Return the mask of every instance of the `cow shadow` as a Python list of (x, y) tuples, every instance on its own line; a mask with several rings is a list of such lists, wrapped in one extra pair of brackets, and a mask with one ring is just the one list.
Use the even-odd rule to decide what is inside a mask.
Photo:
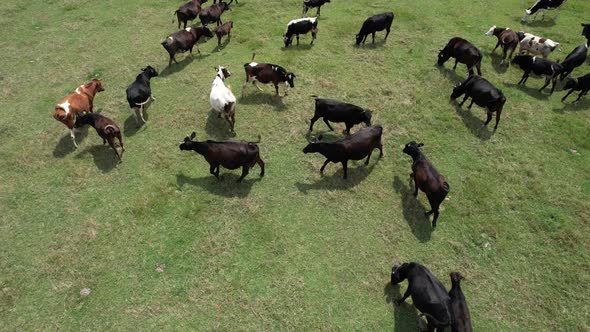
[(532, 19), (534, 18), (530, 17), (528, 22), (524, 23), (521, 22), (523, 25), (531, 27), (550, 27), (555, 26), (556, 22), (555, 18), (550, 17), (546, 16), (543, 20), (541, 17), (542, 13), (541, 15), (540, 13), (538, 18), (534, 20)]
[(225, 197), (236, 197), (243, 198), (248, 196), (254, 183), (261, 181), (262, 178), (259, 177), (256, 168), (250, 170), (250, 173), (239, 183), (236, 182), (241, 174), (241, 168), (238, 170), (239, 174), (229, 173), (234, 171), (223, 169), (220, 170), (220, 180), (211, 175), (206, 176), (199, 178), (192, 178), (180, 173), (176, 174), (177, 188), (181, 191), (187, 185), (203, 188), (212, 194)]
[(194, 55), (196, 54), (191, 55), (189, 54), (185, 56), (186, 57), (177, 63), (173, 62), (172, 63), (172, 64), (168, 66), (163, 70), (160, 72), (159, 76), (162, 77), (166, 77), (176, 73), (182, 70), (194, 61), (195, 57), (198, 57), (200, 59), (210, 56), (207, 54), (203, 55), (201, 52), (201, 54)]
[(563, 108), (557, 108), (553, 109), (554, 112), (561, 113), (573, 111), (585, 111), (589, 109), (590, 109), (590, 99), (585, 99), (585, 97), (583, 97), (576, 103), (572, 102), (577, 98), (577, 94), (573, 93), (567, 98), (571, 98), (571, 99), (568, 103), (567, 99), (565, 103), (563, 103)]
[(494, 69), (497, 73), (505, 73), (507, 70), (509, 66), (507, 65), (508, 55), (511, 53), (508, 53), (507, 58), (504, 64), (501, 64), (502, 58), (502, 53), (501, 49), (500, 52), (490, 52), (489, 55), (491, 59), (491, 64)]
[(430, 240), (432, 231), (431, 224), (428, 218), (425, 214), (425, 210), (418, 200), (413, 194), (413, 188), (403, 183), (399, 176), (395, 176), (393, 184), (394, 190), (401, 195), (402, 204), (404, 219), (409, 226), (414, 236), (421, 242), (426, 242)]
[(376, 40), (375, 43), (370, 42), (371, 40), (371, 36), (369, 35), (365, 44), (356, 45), (356, 43), (353, 43), (353, 47), (361, 49), (373, 49), (380, 48), (385, 46), (386, 42), (382, 36), (379, 40), (378, 38), (380, 37), (376, 36)]
[[(299, 46), (295, 45), (296, 41), (293, 42), (295, 43), (291, 45), (288, 47), (284, 47), (284, 46), (280, 49), (283, 51), (305, 51), (309, 50), (315, 46), (310, 44), (305, 42), (301, 43), (300, 44)], [(317, 42), (317, 40), (313, 42)]]
[[(525, 85), (521, 85), (512, 83), (505, 83), (504, 85), (509, 87), (518, 89), (532, 97), (539, 99), (548, 99), (549, 95), (539, 91), (539, 88), (544, 84), (544, 80), (540, 82), (541, 85), (537, 88), (530, 87)], [(550, 88), (551, 84), (548, 87)], [(544, 91), (547, 89), (546, 87)], [(528, 80), (527, 83), (529, 83)]]
[(464, 78), (455, 72), (457, 71), (444, 67), (444, 65), (442, 66), (435, 64), (434, 66), (437, 68), (442, 75), (454, 84), (456, 83), (463, 82), (467, 77), (467, 76)]
[[(220, 113), (210, 110), (207, 116), (205, 131), (208, 137), (215, 140), (225, 140), (236, 136), (236, 134), (230, 131), (230, 126), (223, 116), (219, 117)], [(237, 118), (236, 120), (236, 126), (237, 124)]]
[(396, 301), (402, 297), (401, 292), (400, 285), (393, 285), (388, 281), (383, 290), (386, 303), (387, 303), (393, 306), (394, 314), (394, 331), (398, 332), (415, 331), (417, 328), (418, 314), (415, 307), (405, 302), (400, 305), (396, 305)]
[[(313, 138), (317, 138), (322, 135), (322, 142), (333, 142), (344, 137), (344, 135), (338, 135), (337, 132), (337, 128), (335, 131), (331, 131), (328, 129), (324, 130), (316, 130), (314, 134), (314, 132), (306, 131), (305, 135), (304, 136), (307, 142), (308, 142)], [(372, 155), (371, 159), (374, 157)]]
[[(472, 134), (480, 139), (480, 140), (485, 141), (489, 140), (493, 134), (494, 134), (495, 130), (490, 131), (488, 127), (483, 125), (486, 122), (473, 115), (472, 110), (466, 109), (467, 110), (462, 109), (456, 101), (451, 101), (455, 109), (455, 111), (461, 118), (465, 126), (469, 129)], [(493, 116), (494, 116), (488, 125), (495, 125), (495, 118), (496, 114), (494, 112)], [(483, 114), (487, 117), (487, 113), (484, 110)], [(466, 104), (471, 102), (467, 101)], [(462, 97), (458, 98), (461, 99)]]
[[(249, 105), (259, 105), (264, 104), (272, 106), (274, 111), (283, 111), (286, 109), (286, 105), (284, 104), (282, 96), (277, 96), (273, 90), (271, 94), (262, 92), (258, 93), (254, 92), (254, 93), (247, 94), (239, 99), (239, 103)], [(271, 83), (271, 85), (274, 91), (274, 86)], [(253, 89), (257, 90), (254, 86)], [(279, 90), (281, 89), (279, 86)]]
[[(54, 149), (53, 156), (57, 158), (63, 158), (76, 150), (76, 148), (73, 143), (69, 132), (62, 137)], [(76, 129), (75, 131), (76, 141), (79, 145), (88, 135), (88, 126), (84, 126)]]
[[(376, 165), (378, 157), (378, 151), (377, 156), (373, 153), (369, 166), (364, 165), (364, 160), (358, 161), (349, 161), (348, 168), (348, 178), (343, 180), (343, 171), (341, 163), (333, 164), (335, 163), (331, 163), (325, 168), (334, 167), (340, 167), (336, 172), (329, 176), (323, 175), (320, 180), (310, 184), (299, 182), (295, 184), (299, 191), (305, 194), (310, 190), (344, 190), (352, 188), (364, 181), (372, 171)], [(360, 164), (358, 167), (355, 163)], [(315, 171), (319, 172), (319, 169)]]
[(218, 52), (222, 50), (230, 43), (231, 39), (226, 38), (220, 45), (216, 46), (212, 52), (214, 53)]
[[(79, 160), (89, 153), (93, 156), (94, 162), (98, 169), (103, 173), (107, 173), (113, 170), (119, 164), (119, 160), (112, 149), (108, 144), (100, 145), (94, 145), (87, 148), (76, 156)], [(120, 148), (117, 150), (120, 152)]]

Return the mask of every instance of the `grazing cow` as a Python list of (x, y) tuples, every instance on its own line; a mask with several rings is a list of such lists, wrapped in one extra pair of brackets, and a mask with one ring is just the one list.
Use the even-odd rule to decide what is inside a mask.
[(395, 302), (400, 306), (411, 295), (414, 306), (427, 318), (429, 331), (433, 331), (436, 327), (437, 331), (442, 331), (452, 323), (452, 315), (450, 311), (450, 306), (451, 300), (444, 285), (425, 267), (419, 263), (411, 262), (409, 263), (404, 263), (400, 266), (396, 265), (393, 266), (391, 276), (391, 284), (395, 286), (406, 279), (408, 280), (408, 286), (402, 298)]
[(564, 78), (570, 75), (573, 70), (581, 65), (586, 61), (588, 48), (588, 44), (584, 44), (577, 47), (559, 64), (563, 67), (563, 71), (560, 74), (559, 81), (563, 81)]
[(464, 94), (466, 95), (460, 105), (461, 107), (470, 96), (472, 99), (471, 103), (468, 108), (471, 109), (474, 102), (479, 106), (485, 108), (487, 112), (487, 119), (483, 126), (488, 125), (492, 118), (492, 114), (496, 112), (496, 123), (494, 127), (494, 132), (497, 128), (506, 99), (501, 90), (497, 88), (484, 78), (477, 75), (473, 75), (468, 77), (465, 81), (455, 86), (451, 95), (451, 99), (454, 100)]
[(167, 51), (170, 57), (169, 62), (169, 66), (171, 66), (172, 62), (178, 63), (175, 58), (175, 54), (189, 51), (192, 56), (192, 49), (196, 44), (197, 52), (200, 53), (197, 42), (202, 39), (206, 40), (213, 37), (212, 32), (206, 27), (198, 27), (196, 28), (191, 27), (181, 30), (170, 35), (161, 44)]
[(574, 103), (580, 100), (580, 98), (587, 94), (590, 89), (590, 73), (583, 76), (575, 78), (568, 78), (568, 79), (564, 87), (564, 91), (570, 89), (570, 91), (561, 99), (562, 103), (572, 92), (577, 91), (581, 91), (578, 97)]
[(540, 37), (521, 31), (517, 33), (520, 39), (519, 50), (519, 54), (522, 54), (523, 52), (530, 53), (537, 55), (541, 55), (546, 59), (550, 53), (556, 49), (560, 44), (550, 39)]
[(56, 104), (53, 117), (64, 124), (69, 128), (71, 137), (75, 147), (78, 148), (73, 130), (77, 116), (87, 112), (93, 112), (93, 101), (97, 92), (105, 91), (100, 81), (94, 78), (92, 81), (84, 85), (79, 86), (76, 90), (61, 100)]
[(445, 178), (445, 177), (440, 174), (419, 148), (425, 144), (421, 143), (419, 144), (413, 141), (406, 144), (403, 150), (404, 153), (412, 157), (413, 161), (412, 168), (413, 173), (409, 175), (413, 178), (415, 187), (414, 196), (418, 196), (418, 188), (425, 193), (431, 206), (431, 210), (426, 213), (426, 217), (434, 213), (434, 217), (432, 223), (432, 227), (436, 229), (436, 224), (439, 214), (439, 207), (450, 190), (450, 187)]
[(197, 17), (201, 10), (201, 5), (208, 0), (191, 0), (180, 7), (175, 11), (178, 21), (178, 29), (180, 29), (181, 22), (184, 23), (184, 27), (185, 29), (188, 21), (193, 21)]
[(451, 57), (455, 57), (455, 63), (453, 69), (455, 70), (458, 62), (466, 64), (470, 75), (474, 74), (473, 68), (476, 67), (479, 75), (481, 76), (481, 65), (482, 55), (480, 50), (468, 41), (459, 37), (455, 37), (450, 39), (446, 46), (438, 52), (438, 60), (437, 64), (441, 66)]
[(287, 72), (283, 67), (273, 64), (252, 62), (250, 63), (244, 64), (246, 75), (246, 81), (243, 86), (242, 91), (242, 97), (244, 96), (244, 92), (246, 87), (249, 82), (252, 82), (255, 87), (262, 92), (262, 90), (257, 84), (258, 81), (264, 84), (273, 83), (276, 91), (276, 95), (279, 95), (278, 84), (284, 82), (285, 86), (285, 96), (287, 96), (289, 89), (294, 87), (294, 79), (296, 76), (291, 72)]
[(590, 24), (583, 24), (582, 22), (581, 26), (583, 27), (582, 34), (587, 40), (589, 44), (590, 42)]
[(285, 47), (289, 47), (292, 43), (294, 34), (296, 36), (297, 42), (297, 47), (299, 44), (299, 34), (306, 34), (311, 31), (312, 39), (310, 45), (313, 45), (313, 43), (316, 38), (318, 30), (317, 26), (318, 22), (317, 16), (313, 18), (306, 18), (296, 19), (289, 22), (287, 26), (287, 32), (283, 36)]
[(451, 328), (452, 332), (471, 332), (472, 328), (469, 310), (463, 293), (460, 286), (460, 282), (464, 277), (458, 272), (452, 272), (450, 275), (452, 287), (448, 294), (450, 298), (450, 305), (452, 316), (452, 321)]
[(190, 137), (185, 137), (184, 141), (179, 146), (180, 150), (192, 150), (200, 154), (206, 159), (210, 166), (210, 173), (219, 179), (220, 166), (229, 169), (236, 169), (242, 167), (242, 173), (237, 182), (241, 182), (244, 177), (248, 174), (250, 169), (257, 163), (261, 169), (260, 177), (264, 177), (264, 163), (260, 156), (258, 144), (260, 141), (260, 136), (258, 142), (232, 141), (223, 141), (221, 142), (209, 140), (205, 141), (193, 141), (196, 135), (194, 131)]
[(227, 10), (231, 10), (228, 3), (221, 1), (217, 4), (214, 4), (202, 10), (199, 14), (199, 18), (203, 26), (207, 26), (210, 23), (215, 21), (218, 26), (222, 23), (221, 19), (221, 15)]
[(306, 16), (307, 13), (310, 8), (317, 8), (316, 16), (319, 17), (320, 15), (321, 6), (325, 4), (325, 3), (329, 3), (332, 1), (328, 0), (304, 0), (303, 3), (303, 9), (302, 16)]
[[(92, 113), (87, 113), (77, 117), (75, 124), (75, 127), (81, 127), (85, 125), (89, 125), (93, 127), (101, 138), (103, 139), (103, 144), (109, 143), (119, 160), (120, 163), (122, 155), (125, 150), (123, 146), (122, 138), (120, 129), (115, 122), (108, 118), (100, 114)], [(118, 152), (115, 143), (115, 138), (117, 138), (120, 146), (122, 150), (120, 154)]]
[(137, 124), (139, 124), (138, 113), (144, 123), (146, 122), (143, 115), (143, 111), (144, 105), (150, 101), (156, 99), (151, 95), (150, 78), (158, 76), (158, 72), (151, 66), (142, 69), (142, 73), (137, 76), (135, 80), (126, 90), (127, 100), (131, 109), (134, 110), (135, 117)]
[(226, 35), (228, 36), (227, 41), (231, 40), (231, 36), (230, 34), (233, 27), (233, 21), (229, 21), (217, 27), (213, 30), (218, 39), (218, 47), (222, 46), (221, 45), (221, 40), (222, 36)]
[(487, 31), (485, 35), (489, 36), (493, 35), (497, 37), (498, 41), (492, 52), (493, 53), (501, 44), (503, 53), (501, 64), (503, 63), (507, 56), (508, 51), (510, 51), (510, 55), (508, 57), (508, 64), (510, 64), (513, 54), (517, 47), (519, 43), (519, 38), (516, 32), (515, 32), (509, 28), (499, 28), (494, 25)]
[(386, 30), (386, 34), (384, 39), (384, 43), (385, 42), (390, 32), (391, 25), (393, 21), (394, 17), (393, 12), (387, 12), (379, 14), (370, 17), (365, 20), (359, 32), (356, 36), (356, 45), (360, 45), (361, 41), (364, 44), (368, 35), (371, 34), (372, 36), (372, 43), (376, 42), (375, 41), (375, 36), (376, 32)]
[(212, 84), (210, 95), (210, 103), (213, 110), (219, 113), (219, 118), (223, 115), (230, 126), (230, 131), (234, 132), (235, 118), (235, 113), (236, 99), (230, 89), (225, 86), (224, 81), (227, 78), (231, 76), (231, 73), (225, 68), (220, 66), (216, 68), (217, 72), (217, 75)]
[(526, 22), (530, 16), (534, 14), (533, 20), (535, 20), (539, 10), (543, 11), (542, 19), (544, 19), (547, 10), (553, 10), (557, 8), (558, 12), (554, 19), (555, 20), (559, 14), (561, 7), (565, 2), (567, 0), (537, 0), (529, 9), (525, 11), (525, 14), (521, 20), (522, 23)]
[(563, 66), (558, 63), (548, 60), (528, 55), (518, 55), (514, 58), (513, 63), (518, 65), (524, 72), (522, 77), (518, 84), (525, 84), (531, 72), (532, 72), (536, 75), (540, 75), (545, 76), (545, 84), (538, 90), (541, 91), (552, 82), (551, 94), (553, 93), (559, 73), (563, 72)]
[(368, 126), (371, 126), (371, 118), (372, 114), (371, 110), (362, 108), (358, 106), (329, 99), (315, 98), (315, 112), (313, 117), (310, 121), (310, 126), (309, 131), (312, 132), (314, 123), (320, 118), (323, 118), (323, 120), (331, 131), (334, 130), (328, 121), (337, 122), (344, 122), (346, 125), (345, 133), (350, 135), (350, 130), (355, 124), (364, 123)]
[(382, 126), (377, 125), (371, 127), (363, 128), (351, 135), (340, 139), (334, 142), (321, 142), (321, 136), (317, 139), (312, 140), (303, 150), (304, 154), (311, 153), (321, 153), (326, 159), (320, 170), (321, 175), (329, 162), (338, 163), (342, 163), (343, 169), (343, 179), (347, 179), (347, 164), (349, 160), (360, 160), (366, 157), (365, 165), (368, 165), (372, 152), (377, 147), (380, 151), (379, 159), (383, 156), (382, 143)]

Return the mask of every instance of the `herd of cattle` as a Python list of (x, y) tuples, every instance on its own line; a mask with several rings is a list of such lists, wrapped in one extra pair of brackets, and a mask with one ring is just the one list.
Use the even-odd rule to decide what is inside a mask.
[[(564, 86), (568, 91), (562, 102), (574, 91), (580, 91), (576, 102), (590, 90), (590, 74), (575, 78), (568, 77), (574, 70), (585, 62), (590, 38), (590, 24), (582, 24), (586, 43), (577, 47), (561, 63), (546, 59), (559, 46), (557, 42), (525, 32), (492, 26), (485, 34), (496, 36), (498, 40), (493, 52), (501, 45), (503, 53), (501, 61), (518, 65), (525, 72), (518, 84), (525, 84), (531, 72), (546, 77), (540, 92), (552, 82), (551, 94), (558, 80), (568, 79)], [(377, 148), (383, 157), (382, 125), (371, 125), (372, 110), (335, 100), (315, 97), (315, 113), (310, 121), (309, 132), (312, 132), (315, 122), (321, 118), (330, 130), (334, 130), (329, 122), (345, 123), (344, 137), (332, 142), (323, 142), (322, 136), (311, 138), (303, 153), (318, 153), (327, 158), (320, 169), (321, 174), (330, 162), (342, 164), (344, 180), (348, 177), (347, 166), (349, 160), (364, 160), (368, 164), (373, 150)], [(417, 263), (406, 263), (393, 267), (391, 278), (392, 285), (408, 279), (409, 285), (399, 304), (411, 295), (414, 304), (427, 319), (429, 330), (442, 330), (449, 325), (453, 331), (471, 331), (469, 313), (460, 286), (461, 275), (456, 272), (451, 273), (452, 289), (448, 294), (440, 281), (425, 267)], [(460, 107), (471, 97), (470, 109), (474, 103), (487, 110), (486, 127), (496, 113), (495, 132), (507, 97), (481, 74), (482, 52), (467, 40), (455, 36), (439, 51), (437, 64), (441, 66), (451, 58), (455, 59), (454, 70), (458, 63), (466, 64), (469, 74), (466, 79), (454, 87), (450, 97), (452, 101), (464, 95)], [(177, 62), (174, 55), (192, 50), (201, 41), (217, 36), (219, 46), (223, 35), (229, 38), (234, 22), (221, 22), (221, 15), (230, 9), (230, 3), (213, 0), (213, 6), (201, 8), (207, 0), (191, 0), (175, 11), (179, 30), (182, 23), (185, 28), (170, 35), (161, 43), (169, 55), (169, 66)], [(96, 79), (80, 86), (56, 104), (54, 118), (68, 126), (75, 148), (76, 144), (74, 129), (86, 125), (94, 127), (104, 143), (108, 142), (120, 161), (124, 151), (120, 128), (110, 119), (93, 112), (93, 101), (96, 94), (104, 90), (100, 81)], [(179, 145), (180, 150), (192, 150), (203, 156), (210, 165), (210, 173), (218, 178), (221, 166), (228, 169), (243, 168), (239, 183), (257, 163), (261, 169), (260, 176), (264, 176), (264, 163), (260, 156), (258, 142), (230, 141), (195, 141), (196, 133), (194, 132)], [(436, 227), (440, 207), (451, 187), (419, 148), (424, 144), (413, 141), (404, 145), (403, 152), (412, 158), (412, 175), (415, 187), (414, 196), (418, 195), (418, 188), (425, 193), (431, 206), (426, 215), (433, 214), (432, 227)], [(262, 91), (256, 82), (273, 84), (278, 96), (280, 83), (285, 85), (285, 97), (294, 84), (295, 74), (276, 64), (254, 62), (254, 55), (251, 62), (244, 64), (246, 80), (242, 88), (242, 97), (249, 82)], [(215, 68), (217, 74), (213, 81), (210, 94), (210, 107), (228, 122), (230, 132), (234, 131), (237, 99), (223, 81), (232, 75), (226, 68), (219, 66)], [(146, 66), (126, 90), (127, 100), (134, 113), (138, 125), (146, 122), (143, 111), (147, 104), (156, 100), (151, 93), (150, 80), (159, 74), (152, 66)], [(320, 8), (331, 0), (304, 0), (302, 16), (306, 16), (309, 8), (317, 8), (316, 17), (305, 17), (289, 21), (283, 39), (285, 48), (290, 47), (295, 36), (298, 45), (300, 35), (311, 32), (311, 45), (317, 37)], [(385, 40), (389, 34), (394, 17), (391, 11), (366, 18), (356, 38), (356, 44), (364, 44), (369, 34), (374, 44), (376, 32), (386, 30)], [(560, 8), (565, 0), (538, 0), (527, 10), (522, 22), (542, 11)], [(361, 123), (367, 126), (354, 133), (349, 133), (353, 126)], [(203, 26), (185, 26), (198, 17)], [(207, 26), (214, 22), (217, 26), (212, 32)], [(120, 153), (114, 140), (119, 140)], [(512, 57), (518, 46), (519, 54)]]

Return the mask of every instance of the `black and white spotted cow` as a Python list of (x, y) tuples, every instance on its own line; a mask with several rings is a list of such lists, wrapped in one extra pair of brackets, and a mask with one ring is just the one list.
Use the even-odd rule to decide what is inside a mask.
[(296, 19), (289, 22), (287, 26), (287, 32), (283, 36), (285, 47), (289, 47), (292, 43), (293, 39), (293, 36), (296, 36), (297, 42), (297, 47), (299, 44), (299, 34), (306, 34), (311, 31), (312, 39), (310, 45), (312, 45), (316, 37), (318, 30), (317, 25), (319, 20), (315, 17), (313, 18), (306, 18)]
[(525, 15), (523, 17), (521, 21), (523, 23), (527, 21), (531, 15), (534, 15), (533, 21), (536, 18), (537, 13), (542, 10), (543, 14), (542, 19), (544, 19), (545, 13), (549, 10), (553, 10), (557, 8), (558, 12), (554, 19), (556, 19), (559, 14), (560, 7), (567, 1), (565, 0), (537, 0), (529, 9), (525, 11)]

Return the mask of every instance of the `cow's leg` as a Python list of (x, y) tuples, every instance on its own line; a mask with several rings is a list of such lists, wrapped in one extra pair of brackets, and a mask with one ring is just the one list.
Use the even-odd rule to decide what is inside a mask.
[(302, 17), (305, 17), (308, 10), (307, 6), (304, 4), (303, 5)]
[(321, 6), (319, 6), (317, 10), (316, 15), (318, 18), (320, 16)]
[(373, 45), (375, 41), (375, 36), (376, 32), (372, 32), (372, 41)]
[(474, 102), (474, 100), (472, 97), (471, 102), (468, 107), (469, 111), (471, 109)]
[(221, 35), (217, 35), (218, 41), (218, 47), (221, 47)]
[(217, 21), (217, 23), (216, 21), (218, 27), (220, 25), (223, 24), (221, 20), (221, 16)]
[(125, 153), (125, 151), (122, 140), (122, 136), (120, 132), (119, 131), (116, 135), (117, 138), (119, 142), (120, 146), (122, 150), (121, 151), (121, 157), (124, 151)]
[(313, 129), (313, 126), (315, 123), (320, 117), (315, 115), (314, 116), (310, 121), (310, 125), (309, 129), (310, 133)]
[(318, 29), (313, 29), (312, 32), (312, 39), (310, 45), (313, 45), (314, 40), (318, 37), (317, 36)]
[(502, 60), (500, 64), (503, 64), (506, 58), (507, 52), (507, 47), (503, 47), (502, 49), (503, 51)]
[(109, 136), (107, 140), (109, 144), (115, 153), (119, 160), (120, 161), (121, 161), (121, 157), (118, 152), (116, 146), (115, 147), (114, 137), (110, 136)]
[(510, 64), (513, 57), (513, 55), (516, 49), (516, 46), (512, 47), (510, 55), (508, 59), (508, 64)]
[(553, 91), (554, 92), (557, 80), (557, 74), (553, 76), (552, 81), (552, 85), (550, 93), (552, 95)]
[(386, 30), (386, 34), (384, 39), (384, 43), (386, 41), (388, 36), (390, 32), (390, 28), (389, 26)]
[(365, 44), (365, 42), (368, 36), (368, 34), (366, 34), (363, 38), (363, 39), (362, 43)]
[(216, 165), (214, 164), (210, 164), (210, 174), (214, 175), (216, 177), (218, 176), (215, 171), (216, 167)]
[(457, 70), (456, 69), (458, 63), (458, 59), (455, 59), (455, 64), (454, 62), (453, 70)]
[(246, 81), (243, 85), (241, 93), (241, 96), (244, 97), (244, 93), (247, 86), (249, 82), (247, 78)]
[(143, 104), (142, 106), (141, 104), (139, 113), (141, 118), (144, 123), (146, 123), (147, 122), (144, 117), (143, 114)]
[(414, 196), (417, 197), (418, 193), (418, 182), (416, 178), (415, 174), (411, 174), (412, 178), (413, 176), (415, 190), (414, 191)]
[(253, 84), (259, 91), (263, 91), (264, 90), (257, 85), (257, 81), (255, 80), (254, 79)]
[(323, 120), (330, 130), (332, 131), (334, 130), (327, 119), (325, 118), (323, 118)]
[(487, 126), (490, 121), (491, 121), (492, 117), (492, 111), (488, 108), (490, 107), (486, 107), (487, 114), (487, 118), (484, 124), (484, 126)]
[(588, 93), (588, 90), (583, 90), (578, 96), (578, 98), (573, 102), (576, 103), (582, 98), (580, 97), (582, 97)]
[(237, 181), (237, 182), (241, 182), (244, 177), (249, 173), (249, 167), (250, 169), (249, 165), (244, 165), (242, 168), (242, 172), (241, 176)]
[(477, 71), (478, 71), (478, 75), (480, 76), (482, 75), (481, 68), (481, 58), (476, 65)]
[(496, 122), (494, 127), (494, 131), (496, 131), (499, 123), (500, 121), (502, 109), (501, 108), (496, 111)]
[(544, 88), (548, 86), (552, 79), (552, 77), (547, 76), (545, 82), (545, 84), (539, 89), (540, 93)]
[(260, 177), (263, 177), (265, 173), (265, 165), (263, 161), (260, 157), (261, 156), (257, 156), (256, 162), (259, 166), (261, 168)]
[(518, 85), (523, 84), (525, 83), (527, 76), (528, 78), (528, 73), (526, 70), (523, 74), (522, 78), (521, 79), (518, 83)]
[(466, 93), (462, 101), (459, 105), (461, 108), (463, 105), (469, 97), (470, 96)]
[(398, 300), (396, 302), (397, 305), (400, 305), (405, 302), (405, 301), (411, 294), (411, 289), (412, 288), (408, 287), (405, 292), (403, 296)]
[(349, 135), (350, 135), (350, 130), (353, 126), (353, 124), (351, 123), (346, 123), (346, 125), (345, 123), (346, 127), (344, 131), (344, 134)]
[(501, 43), (500, 40), (498, 40), (496, 45), (493, 50), (492, 53), (494, 53), (497, 48), (498, 48)]
[(369, 163), (372, 152), (372, 148), (369, 153), (365, 162), (365, 165), (368, 165)]
[(75, 139), (75, 135), (73, 129), (70, 129), (70, 135), (72, 139), (73, 143), (76, 149), (77, 147), (78, 149), (78, 146)]
[(344, 160), (345, 161), (342, 161), (343, 171), (344, 175), (343, 173), (343, 179), (347, 179), (347, 164), (348, 160)]
[(173, 55), (171, 56), (173, 61), (177, 64), (178, 64), (178, 62), (175, 58), (175, 55)]
[(320, 169), (320, 174), (323, 174), (323, 172), (325, 168), (330, 161), (329, 159), (326, 159), (323, 165)]
[(571, 89), (561, 100), (561, 102), (564, 102), (567, 97), (572, 93), (574, 92), (574, 89)]
[(279, 94), (278, 88), (279, 88), (277, 83), (273, 83), (275, 87), (277, 97)]
[(295, 46), (299, 46), (299, 34), (297, 34), (296, 37), (297, 41), (297, 45)]

